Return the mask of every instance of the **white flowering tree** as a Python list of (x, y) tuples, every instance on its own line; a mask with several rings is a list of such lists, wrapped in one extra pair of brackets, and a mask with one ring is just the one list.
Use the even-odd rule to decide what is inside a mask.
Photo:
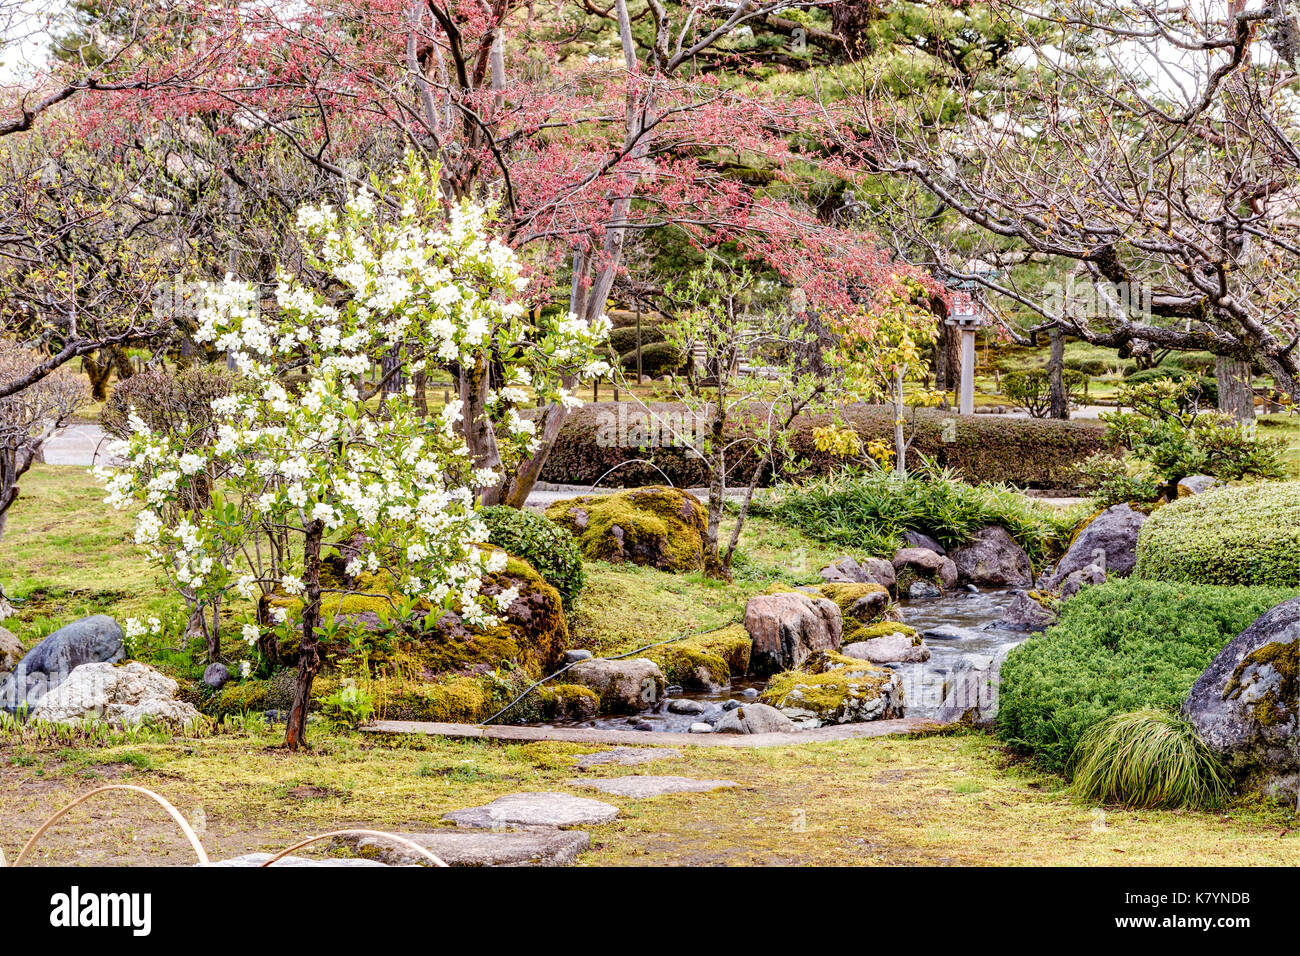
[[(506, 590), (489, 603), (480, 597), (481, 575), (502, 568), (505, 555), (477, 547), (488, 535), (475, 513), (477, 490), (502, 486), (502, 448), (529, 454), (535, 443), (532, 424), (517, 414), (529, 387), (545, 401), (572, 402), (563, 377), (595, 373), (608, 322), (589, 324), (570, 317), (536, 324), (516, 298), (529, 284), (512, 249), (488, 236), (490, 210), (467, 202), (444, 207), (438, 199), (437, 174), (411, 162), (389, 182), (374, 182), (337, 210), (327, 205), (300, 209), (297, 225), (313, 266), (343, 292), (329, 297), (285, 278), (274, 291), (275, 309), (263, 309), (260, 289), (233, 279), (205, 286), (196, 338), (232, 355), (245, 386), (213, 402), (217, 439), (209, 448), (184, 450), (182, 436), (153, 432), (137, 416), (131, 419), (132, 435), (115, 450), (127, 463), (119, 472), (101, 472), (114, 507), (137, 507), (135, 539), (175, 583), (207, 605), (279, 590), (302, 599), (297, 684), (285, 739), (291, 750), (303, 744), (311, 684), (321, 662), (317, 644), (323, 594), (340, 590), (321, 586), (322, 555), (334, 536), (360, 529), (365, 543), (348, 560), (348, 579), (386, 573), (396, 596), (459, 612), (470, 626), (490, 626), (516, 596)], [(395, 354), (409, 371), (431, 362), (453, 362), (485, 381), (476, 416), (465, 421), (463, 401), (453, 401), (434, 419), (419, 415), (409, 394), (363, 389), (360, 379), (382, 356)], [(211, 504), (194, 514), (174, 506), (197, 475), (212, 487)], [(282, 378), (287, 369), (305, 377), (291, 394)], [(245, 637), (257, 640), (257, 627), (245, 626)]]

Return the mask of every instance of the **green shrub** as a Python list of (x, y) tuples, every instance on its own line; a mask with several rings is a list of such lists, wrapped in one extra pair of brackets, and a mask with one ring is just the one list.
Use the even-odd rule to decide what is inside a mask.
[[(1003, 391), (1007, 398), (1024, 409), (1034, 418), (1046, 418), (1050, 411), (1050, 373), (1045, 369), (1040, 368), (1007, 373), (1003, 378)], [(1069, 399), (1076, 402), (1080, 399), (1087, 376), (1080, 371), (1065, 368), (1061, 377)]]
[(915, 475), (901, 480), (884, 471), (867, 474), (844, 475), (780, 489), (769, 499), (756, 500), (750, 510), (794, 526), (820, 540), (853, 546), (869, 553), (891, 555), (907, 531), (919, 531), (933, 536), (946, 548), (962, 545), (977, 531), (988, 525), (1000, 525), (1023, 547), (1037, 568), (1064, 549), (1074, 519), (1071, 514), (1033, 503), (1008, 486), (989, 484), (972, 485), (944, 476)]
[(1132, 385), (1150, 384), (1163, 381), (1175, 381), (1196, 389), (1200, 403), (1207, 406), (1216, 406), (1218, 401), (1217, 382), (1213, 377), (1205, 376), (1192, 371), (1174, 366), (1162, 366), (1150, 369), (1126, 371), (1124, 374), (1125, 384)]
[(997, 725), (999, 736), (1012, 746), (1030, 754), (1047, 770), (1062, 771), (1084, 732), (1112, 714), (1150, 708), (1173, 711), (1182, 705), (1193, 683), (1225, 645), (1266, 610), (1297, 593), (1292, 590), (1159, 583), (1128, 578), (1085, 589), (1062, 605), (1060, 623), (1013, 650), (1002, 667)]
[(1219, 760), (1200, 740), (1193, 725), (1175, 714), (1147, 708), (1136, 712), (1117, 714), (1098, 722), (1083, 735), (1072, 760), (1074, 794), (1085, 801), (1136, 808), (1211, 808), (1221, 805), (1227, 796), (1229, 775)]
[[(920, 408), (906, 412), (909, 439), (908, 466), (915, 467), (923, 455), (967, 481), (993, 481), (1034, 488), (1077, 488), (1076, 464), (1107, 447), (1100, 427), (1091, 422), (1004, 418), (1000, 416), (960, 416), (938, 409)], [(647, 414), (638, 404), (627, 402), (621, 407), (616, 403), (590, 403), (569, 413), (540, 476), (546, 482), (590, 484), (604, 478), (603, 483), (632, 487), (665, 483), (688, 488), (707, 485), (709, 472), (693, 446), (668, 446), (645, 450), (622, 442), (598, 441), (596, 436), (612, 422), (627, 421), (630, 429)], [(777, 466), (761, 477), (764, 484), (770, 484), (774, 475), (789, 481), (827, 476), (842, 469), (842, 460), (815, 447), (814, 429), (832, 424), (829, 414), (798, 418), (789, 433), (789, 447), (777, 449)], [(751, 416), (741, 409), (727, 427), (729, 483), (748, 483), (759, 459), (752, 442), (745, 441), (758, 431), (746, 421)], [(893, 443), (893, 411), (883, 406), (851, 405), (840, 411), (845, 423), (866, 443), (878, 439)], [(686, 409), (680, 403), (654, 402), (649, 405), (654, 414), (681, 421)], [(755, 408), (751, 413), (756, 421), (764, 410)]]
[(489, 529), (489, 542), (526, 561), (550, 584), (559, 592), (566, 610), (570, 610), (575, 604), (585, 583), (585, 576), (580, 549), (570, 533), (546, 517), (528, 511), (502, 506), (481, 508), (479, 515)]
[[(637, 339), (637, 329), (633, 326), (614, 329), (610, 332), (608, 339), (608, 346), (614, 356), (621, 356), (630, 351), (635, 357), (635, 350)], [(643, 321), (641, 329), (641, 342), (643, 353), (643, 360), (646, 348), (653, 344), (665, 341), (665, 335), (658, 323)], [(633, 360), (633, 370), (635, 367), (635, 360)]]
[[(675, 345), (664, 341), (644, 344), (641, 351), (642, 371), (645, 375), (657, 377), (667, 373), (680, 371), (686, 364), (686, 359)], [(635, 373), (637, 365), (635, 347), (620, 355), (619, 363), (626, 373)]]
[(1139, 533), (1135, 574), (1139, 578), (1209, 584), (1264, 585), (1278, 587), (1300, 587), (1300, 481), (1219, 487), (1169, 503), (1155, 511)]

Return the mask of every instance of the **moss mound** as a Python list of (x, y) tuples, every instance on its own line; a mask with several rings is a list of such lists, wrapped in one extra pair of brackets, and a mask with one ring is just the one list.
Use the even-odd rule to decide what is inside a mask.
[(1292, 481), (1214, 488), (1197, 495), (1178, 499), (1154, 511), (1139, 533), (1134, 577), (1197, 584), (1252, 585), (1279, 587), (1300, 587), (1300, 482)]
[(741, 624), (734, 624), (718, 631), (646, 651), (644, 656), (658, 664), (669, 683), (689, 687), (702, 687), (706, 688), (726, 686), (731, 678), (743, 676), (749, 665), (752, 640)]
[(679, 489), (662, 486), (652, 486), (601, 496), (587, 496), (556, 502), (547, 509), (546, 516), (573, 534), (586, 558), (617, 563), (628, 562), (674, 572), (701, 570), (704, 563), (703, 553), (707, 522), (706, 510), (697, 498)]
[(547, 518), (532, 512), (504, 506), (480, 508), (479, 516), (489, 528), (489, 543), (525, 560), (561, 594), (566, 610), (573, 608), (585, 583), (582, 555), (572, 535), (566, 530)]

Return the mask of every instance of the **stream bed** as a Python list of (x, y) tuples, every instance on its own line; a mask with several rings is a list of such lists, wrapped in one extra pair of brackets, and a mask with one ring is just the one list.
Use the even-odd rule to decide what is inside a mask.
[[(885, 665), (902, 676), (906, 717), (935, 717), (954, 675), (967, 668), (983, 664), (1004, 648), (1025, 639), (1026, 634), (991, 627), (1018, 592), (1011, 590), (989, 589), (975, 591), (953, 590), (932, 598), (900, 600), (904, 622), (920, 631), (932, 654), (927, 662)], [(548, 723), (541, 726), (673, 732), (688, 732), (692, 724), (756, 699), (766, 684), (766, 680), (733, 680), (728, 688), (710, 692), (670, 687), (664, 699), (651, 709), (632, 715), (617, 715)]]

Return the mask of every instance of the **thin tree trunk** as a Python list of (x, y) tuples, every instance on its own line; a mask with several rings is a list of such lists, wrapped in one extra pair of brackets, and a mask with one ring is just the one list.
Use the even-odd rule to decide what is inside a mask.
[(292, 751), (306, 745), (306, 727), (312, 683), (321, 663), (318, 646), (317, 628), (321, 603), (321, 550), (324, 526), (322, 521), (316, 520), (307, 525), (304, 546), (304, 579), (306, 591), (303, 609), (302, 631), (294, 698), (286, 729), (285, 746)]
[(895, 471), (899, 478), (905, 478), (907, 474), (905, 461), (906, 445), (904, 430), (904, 375), (900, 369), (896, 374), (894, 385), (894, 409), (895, 413), (894, 430), (896, 457)]
[(1069, 401), (1064, 382), (1064, 337), (1060, 329), (1054, 328), (1049, 331), (1050, 347), (1048, 370), (1049, 374), (1050, 407), (1049, 414), (1052, 419), (1069, 420)]
[(1215, 373), (1218, 396), (1218, 409), (1241, 422), (1252, 422), (1255, 418), (1254, 398), (1250, 363), (1221, 356), (1216, 356)]
[(724, 444), (725, 418), (724, 399), (720, 389), (717, 411), (713, 417), (710, 429), (713, 462), (709, 491), (708, 516), (704, 558), (706, 575), (715, 579), (730, 580), (731, 574), (719, 555), (719, 532), (722, 513), (725, 502), (725, 476), (726, 468)]

